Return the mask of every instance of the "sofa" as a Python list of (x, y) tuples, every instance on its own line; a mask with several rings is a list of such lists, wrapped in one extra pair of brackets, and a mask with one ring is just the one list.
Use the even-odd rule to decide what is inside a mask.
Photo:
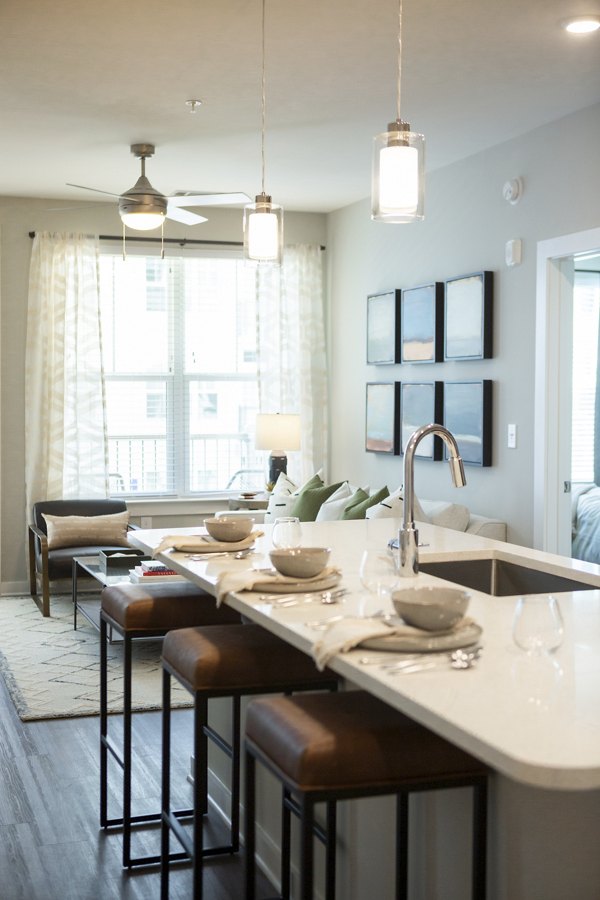
[[(369, 487), (353, 485), (345, 481), (326, 486), (318, 473), (299, 488), (285, 475), (281, 475), (269, 499), (269, 505), (264, 516), (264, 523), (271, 523), (279, 516), (298, 515), (301, 521), (330, 521), (360, 518), (390, 517), (403, 518), (403, 488), (398, 488), (392, 495), (385, 486), (373, 491)], [(467, 507), (460, 504), (431, 500), (420, 500), (415, 498), (415, 520), (502, 541), (507, 540), (507, 527), (505, 522), (472, 513)]]

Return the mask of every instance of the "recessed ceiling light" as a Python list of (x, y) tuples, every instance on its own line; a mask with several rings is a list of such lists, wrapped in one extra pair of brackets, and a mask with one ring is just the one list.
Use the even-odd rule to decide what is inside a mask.
[(591, 14), (593, 15), (578, 16), (563, 20), (562, 26), (569, 32), (576, 34), (584, 34), (594, 32), (600, 28), (600, 16)]

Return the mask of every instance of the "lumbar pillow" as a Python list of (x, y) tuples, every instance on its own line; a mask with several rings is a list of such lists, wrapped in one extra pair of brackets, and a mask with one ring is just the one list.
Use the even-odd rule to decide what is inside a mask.
[(460, 531), (465, 531), (468, 526), (470, 519), (470, 514), (469, 509), (465, 506), (442, 501), (427, 501), (425, 499), (422, 503), (430, 522), (434, 525)]
[(330, 485), (303, 489), (298, 496), (295, 503), (292, 508), (291, 515), (296, 516), (302, 521), (315, 521), (318, 513), (323, 503), (341, 487), (342, 483), (338, 483)]
[(58, 516), (43, 514), (46, 524), (49, 550), (65, 547), (90, 546), (130, 546), (126, 536), (129, 519), (129, 512), (125, 511), (121, 513), (95, 516)]
[[(399, 518), (403, 518), (404, 510), (404, 491), (402, 486), (397, 491), (381, 500), (378, 504), (370, 507), (366, 513), (366, 518), (392, 517)], [(430, 521), (421, 506), (418, 499), (415, 494), (414, 499), (414, 517), (416, 521), (426, 522)]]
[(366, 518), (366, 510), (377, 504), (389, 495), (388, 487), (384, 487), (370, 496), (366, 492), (360, 488), (357, 490), (346, 506), (342, 515), (343, 520), (361, 519)]

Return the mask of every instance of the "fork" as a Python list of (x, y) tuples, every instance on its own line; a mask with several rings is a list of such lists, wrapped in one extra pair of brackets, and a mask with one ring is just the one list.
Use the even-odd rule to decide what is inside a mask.
[(342, 589), (314, 592), (308, 592), (293, 594), (262, 594), (257, 598), (262, 602), (272, 602), (274, 605), (286, 608), (295, 606), (301, 603), (308, 603), (317, 601), (325, 605), (337, 603), (341, 597), (347, 593), (347, 589), (341, 588)]

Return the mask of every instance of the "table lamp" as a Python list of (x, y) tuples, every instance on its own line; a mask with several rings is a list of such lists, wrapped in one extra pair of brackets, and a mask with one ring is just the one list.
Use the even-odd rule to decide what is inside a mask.
[(269, 483), (274, 484), (281, 472), (287, 473), (287, 460), (286, 451), (300, 450), (300, 416), (295, 414), (281, 414), (257, 414), (256, 423), (256, 436), (255, 447), (260, 450), (270, 450), (269, 463)]

